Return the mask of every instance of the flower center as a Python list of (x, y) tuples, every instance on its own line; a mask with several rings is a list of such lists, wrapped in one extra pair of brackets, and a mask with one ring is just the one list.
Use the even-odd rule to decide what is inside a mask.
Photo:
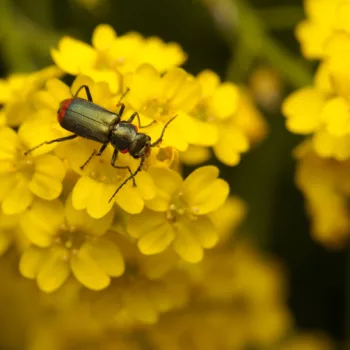
[(166, 121), (169, 117), (170, 116), (174, 116), (176, 111), (172, 108), (169, 102), (169, 100), (165, 99), (159, 99), (155, 98), (146, 102), (143, 107), (141, 111), (146, 115), (156, 120), (161, 121)]
[(86, 241), (87, 237), (86, 233), (83, 232), (79, 230), (78, 231), (76, 227), (63, 224), (56, 238), (56, 244), (62, 246), (68, 250), (71, 254), (76, 254), (84, 242)]
[(209, 115), (208, 111), (208, 107), (206, 101), (201, 101), (196, 107), (193, 112), (193, 116), (199, 120), (203, 121), (212, 122), (216, 119), (214, 115)]
[[(102, 158), (98, 159), (98, 164), (94, 167), (93, 171), (90, 172), (89, 175), (93, 180), (107, 184), (116, 184), (130, 174), (128, 169), (126, 168), (115, 168), (113, 167)], [(118, 163), (115, 165), (118, 165), (119, 167)]]
[(35, 165), (33, 159), (30, 157), (22, 155), (23, 151), (18, 151), (18, 156), (14, 163), (14, 172), (19, 172), (23, 173), (26, 178), (30, 179), (32, 178), (35, 171)]
[(167, 217), (168, 221), (172, 223), (176, 222), (178, 218), (184, 215), (187, 215), (190, 219), (193, 216), (190, 211), (186, 203), (183, 198), (183, 194), (184, 193), (180, 192), (175, 195), (174, 195), (170, 204), (167, 211)]

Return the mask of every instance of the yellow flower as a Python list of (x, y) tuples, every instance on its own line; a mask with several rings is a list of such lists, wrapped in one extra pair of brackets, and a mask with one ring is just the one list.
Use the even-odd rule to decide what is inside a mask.
[[(144, 204), (144, 199), (151, 199), (155, 194), (153, 182), (149, 175), (145, 172), (141, 172), (137, 178), (137, 186), (133, 187), (132, 180), (123, 187), (113, 201), (109, 201), (117, 188), (130, 174), (127, 169), (117, 169), (110, 166), (113, 147), (109, 146), (101, 157), (94, 157), (82, 171), (81, 167), (91, 155), (93, 151), (101, 148), (101, 144), (79, 138), (80, 139), (49, 145), (45, 145), (31, 153), (33, 156), (47, 152), (55, 148), (56, 153), (62, 159), (66, 160), (70, 168), (81, 176), (75, 185), (73, 191), (73, 205), (77, 210), (85, 209), (93, 218), (101, 218), (110, 211), (115, 202), (129, 213), (138, 213), (142, 211)], [(94, 83), (90, 77), (80, 76), (75, 79), (71, 89), (59, 80), (50, 80), (47, 84), (47, 90), (41, 91), (37, 94), (36, 99), (38, 112), (29, 120), (23, 123), (18, 132), (30, 149), (43, 142), (72, 134), (61, 127), (57, 120), (57, 107), (62, 100), (72, 97), (80, 86), (89, 85), (94, 102), (110, 110), (116, 109), (117, 97), (112, 95), (106, 82)], [(137, 169), (139, 162), (127, 155), (119, 154), (116, 166), (128, 166), (133, 172)]]
[(6, 123), (11, 126), (17, 126), (28, 117), (31, 113), (33, 105), (33, 95), (44, 85), (45, 81), (51, 78), (57, 77), (62, 74), (60, 70), (53, 66), (41, 70), (30, 74), (13, 74), (6, 80), (0, 78), (0, 104), (4, 105), (0, 113), (0, 125), (4, 125)]
[[(94, 149), (99, 149), (94, 141), (80, 140), (75, 140), (61, 144), (57, 151), (60, 156), (68, 161), (68, 163), (73, 170), (81, 175), (73, 188), (72, 195), (73, 207), (78, 210), (86, 209), (88, 214), (94, 218), (100, 218), (107, 214), (112, 208), (115, 203), (127, 212), (131, 214), (140, 213), (144, 207), (144, 200), (151, 199), (155, 196), (155, 188), (152, 177), (145, 171), (140, 172), (135, 179), (136, 186), (133, 186), (133, 181), (130, 181), (122, 187), (112, 202), (110, 201), (115, 191), (119, 186), (130, 174), (127, 169), (116, 169), (111, 166), (111, 162), (113, 149), (110, 145), (100, 157), (94, 157), (84, 169), (83, 172), (80, 168), (86, 161), (92, 153)], [(139, 165), (139, 160), (132, 159), (129, 155), (118, 154), (117, 166), (129, 166), (133, 173)]]
[(163, 251), (171, 244), (176, 253), (185, 260), (194, 263), (200, 261), (203, 256), (203, 248), (212, 248), (217, 242), (218, 238), (215, 227), (207, 214), (211, 213), (221, 206), (227, 198), (229, 190), (228, 184), (223, 180), (217, 178), (219, 172), (217, 168), (212, 166), (206, 166), (196, 170), (183, 181), (179, 174), (169, 169), (154, 167), (150, 168), (149, 172), (154, 179), (157, 188), (156, 198), (144, 202), (147, 208), (140, 214), (132, 216), (129, 220), (128, 231), (131, 236), (138, 239), (138, 246), (141, 252), (146, 255), (156, 254)]
[(191, 276), (190, 281), (195, 291), (185, 308), (163, 316), (155, 327), (150, 328), (147, 332), (153, 348), (160, 349), (166, 348), (177, 349), (244, 349), (249, 346), (270, 349), (291, 329), (291, 317), (284, 304), (285, 295), (283, 274), (276, 262), (257, 253), (249, 244), (240, 242), (232, 249), (225, 247), (215, 248), (204, 257), (203, 261), (195, 265), (188, 265), (186, 270)]
[(282, 108), (283, 113), (287, 119), (287, 128), (294, 133), (305, 134), (309, 134), (316, 131), (320, 127), (321, 123), (320, 115), (326, 101), (324, 95), (314, 88), (310, 87), (306, 87), (292, 93), (284, 102)]
[(303, 193), (306, 199), (307, 208), (312, 220), (312, 232), (314, 239), (325, 245), (333, 247), (343, 246), (347, 240), (350, 228), (350, 218), (348, 213), (347, 198), (350, 193), (347, 174), (349, 173), (350, 165), (349, 161), (338, 162), (334, 160), (326, 159), (321, 158), (310, 149), (310, 145), (306, 144), (299, 147), (297, 155), (299, 161), (296, 176), (296, 183)]
[(151, 280), (137, 274), (131, 272), (115, 281), (106, 289), (97, 295), (87, 295), (91, 298), (92, 312), (104, 323), (111, 324), (123, 329), (132, 329), (140, 325), (145, 324), (153, 325), (157, 323), (160, 315), (182, 307), (186, 304), (189, 292), (189, 285), (186, 278), (175, 274), (171, 274), (162, 278), (161, 280)]
[(311, 59), (320, 58), (324, 55), (325, 44), (330, 37), (334, 29), (334, 26), (337, 21), (337, 12), (339, 4), (344, 0), (306, 0), (304, 5), (308, 16), (308, 19), (301, 22), (296, 28), (296, 35), (301, 43), (304, 56)]
[(189, 166), (195, 166), (199, 164), (203, 163), (209, 160), (212, 156), (211, 151), (207, 147), (190, 145), (187, 149), (186, 151), (180, 153), (180, 158), (182, 163)]
[(247, 213), (247, 206), (245, 202), (241, 199), (237, 197), (228, 197), (224, 204), (215, 211), (209, 214), (209, 216), (217, 230), (219, 237), (219, 245), (227, 244), (229, 239), (231, 239), (233, 234), (236, 232), (236, 228), (241, 224)]
[(138, 111), (142, 117), (146, 117), (144, 122), (147, 126), (152, 120), (158, 121), (149, 128), (149, 133), (152, 139), (157, 139), (161, 133), (165, 123), (176, 115), (176, 117), (167, 130), (164, 136), (164, 144), (176, 148), (180, 151), (186, 150), (189, 143), (195, 143), (199, 136), (204, 138), (207, 136), (199, 134), (198, 125), (197, 121), (189, 115), (189, 111), (194, 108), (198, 100), (200, 92), (200, 87), (193, 77), (180, 68), (176, 68), (161, 76), (159, 72), (153, 67), (147, 64), (142, 64), (134, 73), (125, 75), (125, 84), (130, 90), (124, 100), (131, 105), (132, 109)]
[(350, 56), (349, 52), (350, 48), (350, 32), (340, 31), (342, 32), (334, 32), (334, 33), (328, 42), (326, 48), (326, 57), (324, 62), (326, 62), (326, 66), (334, 91), (345, 98), (348, 99), (350, 91), (349, 84), (349, 72), (347, 68), (349, 64), (350, 60)]
[(350, 104), (344, 97), (338, 97), (326, 98), (323, 93), (315, 88), (303, 88), (293, 93), (284, 101), (283, 108), (283, 112), (287, 119), (287, 128), (293, 132), (300, 134), (312, 134), (312, 145), (315, 151), (322, 157), (332, 157), (338, 160), (344, 160), (350, 158), (350, 149), (349, 145), (350, 139), (350, 114), (349, 110)]
[[(253, 106), (247, 95), (236, 86), (228, 82), (220, 84), (219, 77), (211, 71), (206, 70), (197, 75), (197, 80), (201, 88), (201, 96), (194, 108), (190, 111), (190, 115), (194, 116), (197, 120), (197, 129), (200, 136), (194, 143), (196, 145), (213, 147), (214, 152), (217, 158), (222, 162), (228, 165), (233, 166), (239, 163), (241, 153), (246, 152), (249, 148), (249, 143), (258, 141), (266, 134), (266, 126), (260, 114)], [(183, 159), (188, 158), (187, 163), (205, 160), (206, 155), (202, 150), (202, 154), (197, 148), (197, 152), (193, 155), (184, 155)]]
[(33, 158), (24, 156), (25, 148), (20, 138), (13, 129), (5, 127), (0, 130), (0, 180), (1, 184), (0, 193), (1, 208), (6, 215), (20, 213), (30, 206), (35, 196), (47, 200), (52, 200), (58, 197), (62, 190), (62, 182), (64, 178), (66, 170), (61, 160), (57, 157), (53, 155), (44, 155)]
[(111, 277), (118, 277), (124, 273), (124, 261), (118, 246), (109, 239), (105, 235), (111, 224), (113, 217), (112, 211), (102, 219), (93, 219), (86, 212), (74, 210), (70, 199), (68, 199), (65, 206), (58, 200), (47, 203), (38, 200), (34, 202), (29, 210), (22, 214), (20, 221), (21, 230), (30, 241), (34, 244), (23, 253), (20, 260), (20, 270), (23, 276), (32, 279), (36, 279), (39, 288), (46, 292), (52, 292), (60, 287), (72, 272), (79, 282), (86, 287), (93, 290), (100, 290), (105, 288), (111, 283)]
[(88, 75), (97, 81), (101, 81), (108, 80), (112, 91), (116, 92), (119, 85), (120, 74), (134, 71), (141, 63), (149, 63), (156, 67), (159, 71), (164, 72), (174, 67), (182, 64), (186, 60), (186, 55), (178, 44), (172, 43), (167, 44), (158, 38), (153, 37), (145, 39), (140, 34), (134, 33), (129, 33), (122, 36), (118, 37), (113, 28), (108, 25), (102, 24), (96, 27), (92, 37), (92, 46), (70, 37), (65, 37), (61, 39), (58, 45), (58, 49), (52, 49), (51, 53), (53, 59), (59, 68), (68, 73), (74, 75), (83, 74)]

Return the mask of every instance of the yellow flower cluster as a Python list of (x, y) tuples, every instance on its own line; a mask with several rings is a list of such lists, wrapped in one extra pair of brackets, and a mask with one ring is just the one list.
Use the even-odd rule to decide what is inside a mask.
[[(181, 175), (182, 162), (195, 164), (208, 159), (210, 146), (220, 161), (235, 166), (243, 153), (266, 133), (265, 123), (245, 92), (232, 83), (221, 83), (216, 73), (205, 71), (194, 77), (179, 67), (187, 56), (177, 44), (167, 44), (157, 38), (145, 38), (134, 32), (119, 37), (108, 25), (99, 25), (93, 33), (92, 46), (68, 37), (63, 38), (51, 54), (56, 65), (30, 75), (16, 75), (0, 82), (1, 121), (0, 136), (0, 273), (2, 284), (0, 301), (9, 300), (1, 308), (4, 317), (0, 321), (11, 319), (18, 332), (10, 333), (4, 347), (27, 349), (163, 349), (243, 349), (249, 346), (269, 346), (278, 342), (292, 326), (291, 318), (285, 304), (282, 274), (276, 263), (261, 256), (247, 243), (237, 241), (234, 248), (230, 247), (232, 233), (244, 216), (246, 209), (242, 201), (229, 195), (229, 184), (219, 177), (219, 168), (210, 165), (197, 168), (186, 176)], [(111, 164), (114, 150), (110, 144), (102, 155), (93, 157), (102, 144), (81, 137), (63, 142), (45, 143), (72, 134), (60, 126), (57, 116), (60, 103), (75, 96), (82, 85), (88, 86), (94, 103), (114, 113), (120, 113), (120, 102), (126, 105), (122, 118), (125, 122), (135, 111), (141, 118), (134, 126), (147, 125), (142, 131), (152, 140), (157, 140), (167, 124), (161, 143), (152, 149), (143, 162), (120, 151), (113, 168)], [(59, 79), (66, 73), (76, 76), (70, 87)], [(141, 170), (133, 180), (129, 181), (112, 197), (118, 187), (137, 169)], [(21, 275), (14, 274), (13, 264), (18, 266)], [(82, 89), (78, 97), (85, 99), (89, 98)], [(22, 337), (11, 336), (16, 333), (27, 335)]]
[(347, 176), (348, 162), (350, 158), (350, 86), (349, 82), (350, 42), (350, 29), (349, 25), (350, 11), (350, 1), (338, 0), (305, 0), (305, 7), (308, 18), (298, 25), (296, 32), (301, 43), (303, 52), (306, 57), (319, 59), (320, 63), (316, 72), (313, 85), (302, 88), (294, 92), (284, 101), (283, 108), (288, 129), (295, 133), (308, 136), (305, 145), (300, 146), (303, 150), (297, 152), (299, 161), (297, 179), (298, 184), (306, 196), (313, 223), (313, 232), (316, 239), (327, 245), (338, 246), (346, 242), (349, 231), (349, 216), (346, 203), (349, 193), (349, 177)]

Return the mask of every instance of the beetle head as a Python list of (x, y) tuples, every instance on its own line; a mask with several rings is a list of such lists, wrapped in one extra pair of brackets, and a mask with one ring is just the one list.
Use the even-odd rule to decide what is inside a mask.
[(151, 149), (151, 140), (150, 136), (147, 135), (142, 133), (138, 133), (132, 143), (129, 150), (130, 155), (134, 158), (139, 158), (143, 156), (147, 157), (150, 155)]

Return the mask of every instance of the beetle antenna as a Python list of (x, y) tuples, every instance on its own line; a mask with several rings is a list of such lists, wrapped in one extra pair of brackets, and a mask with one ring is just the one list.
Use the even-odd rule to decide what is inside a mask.
[(135, 172), (133, 173), (121, 183), (112, 196), (109, 200), (108, 203), (110, 203), (119, 191), (126, 183), (132, 179), (141, 171), (146, 158), (145, 158), (144, 154), (141, 158), (140, 164), (139, 165)]
[(166, 129), (169, 125), (177, 116), (176, 114), (175, 116), (168, 121), (164, 126), (160, 136), (157, 140), (150, 145), (152, 147), (156, 146), (157, 145), (162, 142), (162, 139), (164, 135)]
[(130, 90), (130, 89), (128, 86), (125, 91), (121, 96), (117, 104), (118, 107), (120, 105), (122, 100), (127, 94)]

